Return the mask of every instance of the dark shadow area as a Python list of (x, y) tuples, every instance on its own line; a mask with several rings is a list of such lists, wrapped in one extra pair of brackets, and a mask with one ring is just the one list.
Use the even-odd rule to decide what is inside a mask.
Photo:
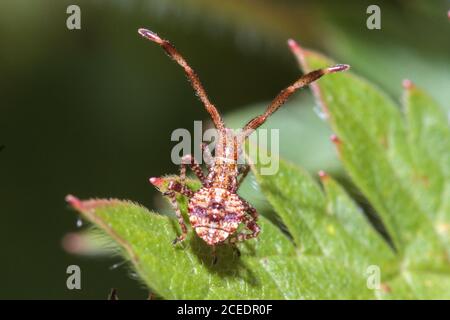
[(252, 270), (245, 263), (241, 254), (238, 249), (229, 244), (223, 244), (219, 245), (214, 248), (206, 244), (205, 242), (195, 235), (193, 235), (188, 240), (189, 249), (194, 253), (199, 261), (207, 268), (209, 272), (217, 274), (221, 277), (240, 278), (244, 280), (252, 286), (258, 286), (259, 283)]

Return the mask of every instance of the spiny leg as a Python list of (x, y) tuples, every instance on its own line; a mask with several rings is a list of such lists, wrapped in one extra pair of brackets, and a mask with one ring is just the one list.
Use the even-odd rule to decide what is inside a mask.
[(192, 191), (189, 187), (182, 183), (177, 181), (171, 181), (168, 186), (168, 191), (164, 192), (163, 195), (166, 196), (171, 192), (173, 191), (182, 195), (188, 198), (190, 198), (194, 195), (194, 191)]
[(208, 97), (204, 88), (194, 70), (190, 67), (188, 63), (169, 41), (161, 38), (155, 33), (149, 30), (141, 28), (138, 31), (140, 35), (147, 39), (160, 45), (172, 59), (180, 65), (184, 70), (197, 96), (198, 96), (213, 120), (215, 127), (219, 130), (223, 130), (225, 126), (221, 117), (215, 106), (211, 103)]
[(164, 192), (163, 195), (168, 197), (170, 201), (172, 206), (175, 211), (182, 233), (179, 237), (175, 238), (173, 242), (174, 245), (178, 243), (183, 241), (186, 237), (187, 233), (187, 228), (176, 198), (176, 193), (180, 194), (187, 197), (189, 199), (194, 195), (194, 191), (193, 191), (188, 187), (184, 184), (177, 181), (171, 181), (168, 186), (168, 191)]
[[(167, 187), (167, 191), (163, 192), (163, 196), (167, 196), (176, 214), (182, 233), (180, 236), (174, 239), (173, 244), (175, 244), (185, 239), (187, 232), (187, 228), (177, 202), (176, 195), (178, 193), (189, 198), (190, 198), (194, 195), (194, 191), (193, 191), (188, 187), (181, 183), (175, 180), (171, 180)], [(165, 179), (153, 177), (148, 180), (153, 184), (153, 185), (159, 189)]]
[[(193, 197), (194, 191), (192, 190), (187, 186), (178, 181), (171, 179), (168, 184), (167, 189), (167, 191), (162, 193), (164, 195), (162, 196), (167, 196), (174, 192), (178, 193), (189, 198)], [(148, 180), (159, 190), (160, 190), (163, 185), (165, 180), (167, 179), (163, 178), (153, 177)]]
[(249, 203), (245, 200), (240, 197), (240, 199), (244, 205), (245, 211), (251, 216), (252, 220), (257, 221), (259, 217), (259, 215), (256, 209)]
[(240, 242), (254, 238), (258, 236), (260, 232), (260, 228), (258, 224), (252, 219), (249, 219), (245, 221), (246, 225), (246, 227), (250, 232), (251, 233), (244, 232), (240, 232), (231, 238), (230, 239), (230, 243), (233, 243)]
[(241, 184), (244, 180), (248, 174), (250, 170), (250, 166), (247, 164), (240, 166), (238, 170), (238, 173), (242, 175), (241, 176), (238, 181), (237, 185), (236, 190), (239, 189), (239, 188)]
[(260, 228), (258, 224), (253, 220), (249, 220), (246, 225), (247, 229), (251, 231), (251, 233), (242, 233), (237, 235), (238, 239), (238, 241), (244, 241), (250, 239), (255, 238), (259, 235), (260, 231)]
[(187, 227), (185, 223), (180, 209), (179, 208), (178, 203), (176, 199), (176, 195), (175, 191), (168, 191), (163, 194), (168, 197), (175, 212), (182, 232), (181, 235), (174, 239), (172, 243), (174, 245), (185, 240), (187, 233)]
[(240, 198), (244, 206), (246, 212), (249, 215), (245, 217), (243, 221), (247, 229), (251, 231), (251, 233), (241, 232), (235, 235), (230, 239), (230, 243), (234, 243), (247, 240), (253, 238), (257, 237), (260, 231), (260, 227), (256, 223), (259, 217), (259, 215), (256, 209), (244, 199)]
[(250, 169), (250, 166), (246, 164), (243, 165), (238, 165), (238, 173), (237, 177), (240, 175), (239, 179), (236, 179), (236, 182), (232, 184), (231, 188), (231, 192), (236, 193), (240, 186), (243, 181), (248, 174)]
[(244, 222), (246, 227), (252, 233), (241, 232), (235, 235), (231, 238), (230, 239), (230, 243), (234, 243), (244, 241), (250, 239), (255, 238), (259, 235), (260, 229), (260, 228), (256, 222), (258, 219), (259, 215), (256, 209), (246, 201), (244, 199), (240, 198), (244, 205), (245, 210), (249, 215), (242, 221)]
[(322, 69), (319, 69), (306, 74), (301, 77), (291, 85), (286, 88), (279, 93), (271, 103), (268, 107), (264, 113), (254, 118), (247, 123), (244, 127), (242, 131), (241, 136), (244, 138), (248, 137), (251, 133), (259, 127), (265, 122), (267, 118), (280, 108), (288, 99), (291, 95), (299, 89), (310, 84), (318, 79), (324, 75), (341, 71), (349, 70), (349, 65), (339, 64), (334, 66)]
[(186, 166), (189, 166), (191, 169), (196, 175), (203, 185), (205, 184), (206, 180), (205, 176), (202, 169), (200, 165), (196, 163), (195, 158), (191, 155), (186, 155), (182, 157), (182, 162), (180, 166), (180, 180), (182, 184), (184, 184), (186, 179)]

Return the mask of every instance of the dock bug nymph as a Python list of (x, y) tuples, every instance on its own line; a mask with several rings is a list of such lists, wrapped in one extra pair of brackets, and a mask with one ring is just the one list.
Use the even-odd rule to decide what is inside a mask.
[[(241, 148), (245, 140), (259, 127), (266, 121), (268, 117), (280, 108), (294, 92), (327, 74), (347, 70), (350, 66), (341, 64), (326, 68), (313, 71), (304, 75), (292, 84), (280, 92), (270, 104), (264, 113), (252, 119), (237, 133), (226, 127), (217, 109), (210, 101), (197, 75), (182, 56), (169, 41), (163, 39), (153, 32), (146, 29), (139, 29), (139, 34), (145, 38), (160, 45), (171, 58), (183, 68), (195, 92), (210, 115), (218, 133), (218, 138), (215, 149), (215, 154), (213, 158), (207, 146), (201, 145), (206, 158), (209, 158), (206, 175), (191, 154), (183, 156), (180, 171), (180, 180), (169, 182), (168, 191), (164, 194), (169, 197), (176, 213), (182, 231), (181, 235), (174, 240), (174, 244), (184, 240), (187, 233), (187, 229), (176, 199), (176, 193), (181, 194), (189, 198), (188, 209), (189, 220), (192, 227), (201, 238), (209, 245), (213, 246), (227, 242), (233, 244), (237, 242), (257, 237), (261, 228), (257, 225), (258, 214), (255, 208), (237, 194), (239, 186), (249, 171), (249, 166), (238, 164)], [(203, 186), (197, 191), (193, 191), (185, 183), (187, 166), (191, 168)], [(157, 187), (161, 185), (163, 179), (152, 177), (149, 181)], [(291, 39), (289, 43), (292, 49), (297, 44)], [(237, 233), (238, 228), (242, 223), (245, 229)]]

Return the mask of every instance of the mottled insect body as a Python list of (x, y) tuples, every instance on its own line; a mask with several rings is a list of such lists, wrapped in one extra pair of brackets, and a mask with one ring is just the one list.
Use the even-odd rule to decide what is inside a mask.
[[(194, 194), (194, 196), (190, 199), (188, 207), (190, 224), (201, 238), (210, 245), (213, 245), (224, 241), (237, 230), (241, 222), (245, 221), (245, 215), (246, 209), (241, 199), (235, 194), (225, 189), (217, 187), (204, 187)], [(260, 231), (258, 229), (256, 233)]]
[[(208, 171), (207, 176), (192, 155), (187, 155), (182, 158), (179, 180), (172, 180), (167, 187), (168, 191), (164, 193), (170, 200), (177, 215), (182, 234), (174, 240), (174, 243), (184, 240), (187, 233), (187, 229), (176, 199), (176, 194), (184, 195), (189, 199), (188, 208), (189, 222), (199, 237), (209, 245), (213, 246), (224, 243), (234, 243), (257, 237), (261, 228), (257, 225), (258, 214), (255, 208), (237, 194), (238, 188), (249, 171), (249, 166), (238, 161), (242, 155), (242, 147), (245, 140), (297, 90), (309, 84), (326, 74), (349, 69), (349, 65), (339, 65), (313, 71), (303, 76), (278, 94), (264, 113), (256, 117), (247, 123), (242, 130), (236, 132), (226, 127), (217, 109), (210, 101), (199, 79), (193, 70), (170, 42), (161, 38), (151, 31), (144, 29), (139, 29), (139, 33), (144, 37), (160, 45), (184, 70), (189, 79), (194, 90), (210, 115), (218, 133), (218, 139), (215, 149), (214, 158), (206, 145), (202, 145), (204, 156)], [(193, 191), (185, 183), (187, 166), (191, 168), (201, 182), (202, 186), (198, 191)], [(159, 178), (150, 178), (150, 182), (157, 187), (161, 186), (163, 179)], [(289, 44), (292, 50), (298, 50), (299, 46), (290, 39)], [(243, 230), (237, 229), (243, 224)]]

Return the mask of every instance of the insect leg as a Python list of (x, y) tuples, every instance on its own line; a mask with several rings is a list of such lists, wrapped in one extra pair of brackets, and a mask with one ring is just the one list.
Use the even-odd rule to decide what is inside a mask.
[[(167, 196), (176, 214), (182, 233), (180, 236), (173, 240), (173, 245), (185, 239), (187, 232), (187, 228), (180, 210), (177, 200), (177, 193), (190, 198), (194, 195), (194, 191), (193, 191), (187, 186), (183, 184), (176, 180), (171, 180), (167, 187), (167, 191), (163, 192), (163, 196)], [(160, 178), (153, 177), (148, 180), (158, 189), (160, 188), (162, 183), (164, 179)]]
[(237, 190), (248, 174), (250, 170), (250, 167), (247, 163), (239, 168), (239, 174), (242, 174), (238, 181), (236, 189)]
[(175, 191), (168, 191), (163, 195), (168, 196), (168, 197), (173, 208), (174, 209), (182, 232), (181, 235), (174, 239), (173, 242), (174, 245), (179, 242), (181, 242), (186, 238), (187, 232), (187, 227), (184, 221), (183, 217), (179, 208), (178, 203), (176, 199), (176, 195)]
[(250, 233), (243, 233), (239, 235), (238, 236), (238, 241), (242, 241), (257, 237), (258, 236), (260, 232), (260, 228), (258, 224), (257, 224), (255, 220), (248, 220), (246, 227), (252, 232)]
[(245, 200), (241, 198), (241, 200), (244, 204), (245, 210), (249, 215), (244, 218), (243, 222), (245, 223), (246, 227), (252, 233), (241, 232), (230, 238), (230, 243), (233, 243), (247, 240), (253, 238), (257, 237), (260, 231), (260, 228), (256, 222), (258, 219), (259, 215), (256, 209), (246, 201)]
[(248, 219), (244, 222), (246, 223), (246, 228), (251, 232), (249, 233), (245, 232), (241, 232), (237, 234), (232, 238), (230, 238), (230, 243), (240, 242), (254, 238), (258, 236), (260, 232), (260, 228), (256, 222), (252, 219)]
[(187, 186), (177, 181), (171, 181), (168, 186), (168, 191), (163, 193), (164, 196), (166, 196), (170, 195), (173, 191), (190, 198), (193, 196), (194, 192)]
[(252, 220), (257, 221), (259, 216), (259, 215), (256, 209), (249, 203), (245, 200), (241, 198), (240, 199), (244, 205), (245, 211), (251, 216)]
[[(193, 197), (194, 191), (184, 184), (183, 184), (176, 180), (172, 179), (168, 182), (167, 191), (162, 193), (164, 196), (168, 196), (172, 194), (174, 192), (181, 194), (189, 198)], [(166, 179), (162, 178), (153, 177), (148, 180), (159, 190)]]
[(196, 164), (195, 158), (191, 155), (186, 155), (182, 157), (182, 159), (180, 169), (180, 180), (182, 184), (184, 184), (186, 177), (186, 166), (189, 166), (201, 182), (204, 185), (206, 181), (203, 171), (201, 167), (197, 162)]

